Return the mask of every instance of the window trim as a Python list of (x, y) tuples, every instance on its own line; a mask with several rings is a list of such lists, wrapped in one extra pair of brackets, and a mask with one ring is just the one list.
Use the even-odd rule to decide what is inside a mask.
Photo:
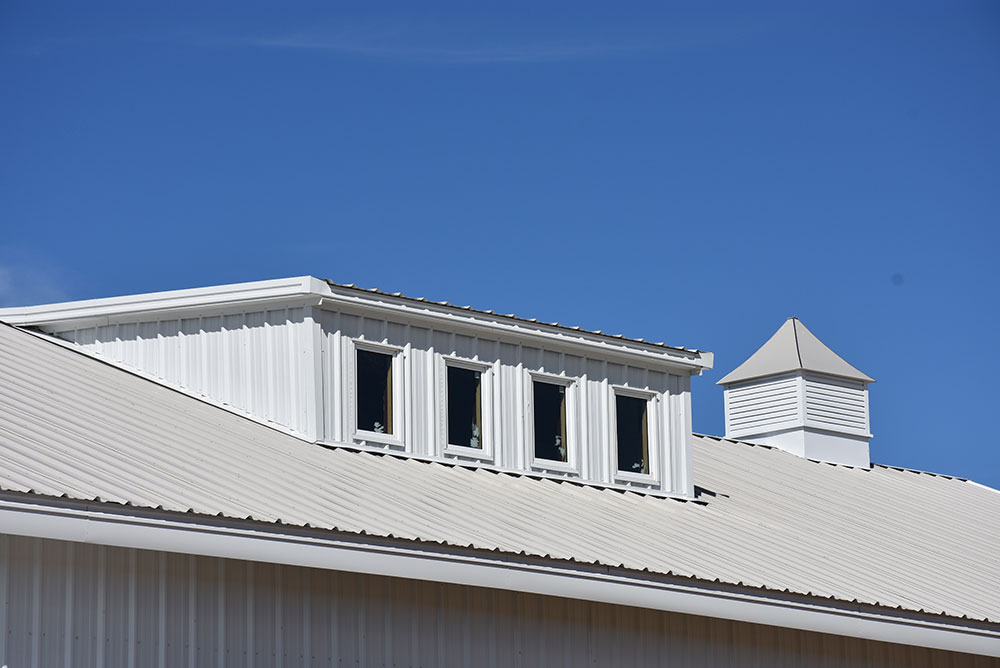
[[(530, 370), (526, 370), (526, 379), (524, 393), (524, 427), (526, 452), (526, 460), (529, 464), (529, 469), (576, 476), (581, 476), (581, 456), (580, 431), (578, 427), (579, 415), (579, 405), (580, 379), (576, 377)], [(534, 391), (533, 384), (537, 381), (566, 387), (567, 455), (567, 462), (536, 458), (535, 453), (534, 414)]]
[[(662, 447), (660, 406), (662, 401), (661, 394), (655, 391), (639, 389), (621, 385), (612, 385), (609, 417), (611, 445), (610, 451), (611, 457), (610, 461), (613, 481), (617, 483), (659, 487), (660, 482), (659, 467), (660, 451)], [(617, 396), (645, 399), (647, 403), (647, 433), (649, 456), (649, 473), (638, 473), (618, 470), (617, 405)]]
[[(404, 348), (360, 339), (350, 339), (348, 386), (350, 397), (348, 416), (350, 423), (349, 433), (353, 442), (361, 442), (367, 445), (385, 446), (390, 448), (402, 450), (406, 447), (404, 435), (406, 418), (404, 408), (405, 393), (404, 386), (404, 365), (403, 360)], [(358, 429), (357, 364), (357, 352), (360, 350), (392, 356), (392, 391), (393, 411), (392, 418), (394, 430), (393, 435)]]
[[(451, 355), (440, 354), (438, 365), (438, 438), (440, 450), (444, 455), (483, 462), (493, 462), (495, 453), (494, 442), (495, 432), (494, 397), (498, 396), (495, 390), (495, 365), (488, 362)], [(448, 396), (447, 373), (448, 366), (481, 372), (480, 380), (482, 409), (482, 419), (481, 448), (475, 448), (448, 443)]]

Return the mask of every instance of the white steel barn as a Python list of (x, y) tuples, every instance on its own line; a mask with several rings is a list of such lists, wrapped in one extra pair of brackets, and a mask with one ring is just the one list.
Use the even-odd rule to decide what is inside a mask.
[(290, 279), (0, 310), (0, 664), (10, 668), (64, 666), (1000, 666), (1000, 492), (964, 479), (870, 463), (868, 377), (834, 353), (796, 319), (789, 319), (757, 353), (725, 378), (726, 438), (691, 433), (691, 378), (714, 364), (710, 353), (301, 277)]

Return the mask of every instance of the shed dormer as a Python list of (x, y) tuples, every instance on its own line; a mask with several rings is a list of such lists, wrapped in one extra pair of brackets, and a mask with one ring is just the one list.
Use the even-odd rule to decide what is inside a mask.
[(713, 364), (710, 353), (607, 334), (329, 282), (307, 277), (1, 310), (0, 320), (41, 329), (108, 361), (319, 445), (374, 450), (395, 455), (657, 494), (692, 496), (690, 378)]
[(775, 334), (745, 362), (717, 383), (725, 387), (726, 437), (769, 445), (809, 459), (861, 467), (870, 467), (869, 438), (868, 384), (874, 380), (845, 361), (822, 342), (796, 318), (789, 318)]

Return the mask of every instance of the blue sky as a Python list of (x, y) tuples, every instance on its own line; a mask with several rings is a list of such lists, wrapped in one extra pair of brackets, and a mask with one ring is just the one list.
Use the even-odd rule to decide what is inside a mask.
[(86, 298), (305, 274), (711, 350), (717, 367), (694, 383), (695, 429), (723, 433), (722, 392), (713, 382), (739, 364), (793, 314), (846, 359), (878, 380), (871, 392), (874, 461), (969, 477), (1000, 488), (1000, 440), (996, 435), (1000, 191), (1000, 6), (995, 3), (691, 3), (598, 7), (574, 4), (410, 5), (305, 3), (59, 3), (2, 1), (0, 10), (0, 306)]

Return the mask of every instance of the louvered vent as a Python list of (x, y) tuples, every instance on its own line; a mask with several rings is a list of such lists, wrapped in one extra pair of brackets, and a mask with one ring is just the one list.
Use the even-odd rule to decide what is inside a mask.
[(799, 412), (800, 405), (798, 379), (793, 376), (792, 377), (735, 387), (728, 391), (728, 431), (735, 435), (778, 429), (794, 424), (800, 419)]
[(806, 374), (805, 379), (805, 405), (807, 422), (819, 428), (836, 429), (854, 432), (864, 436), (868, 434), (867, 395), (866, 384), (858, 381), (849, 381), (832, 378), (822, 378)]

